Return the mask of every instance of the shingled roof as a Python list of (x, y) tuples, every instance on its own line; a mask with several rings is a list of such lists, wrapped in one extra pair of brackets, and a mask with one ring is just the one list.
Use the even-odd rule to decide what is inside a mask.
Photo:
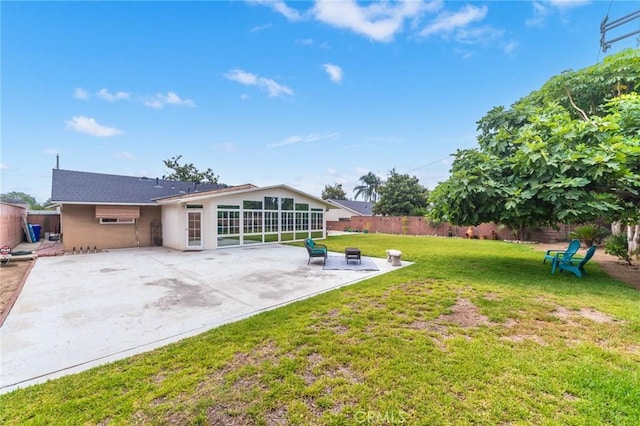
[(108, 203), (131, 204), (155, 204), (155, 199), (168, 196), (228, 188), (223, 184), (196, 184), (192, 182), (184, 182), (170, 181), (156, 178), (136, 177), (64, 170), (58, 169), (53, 169), (51, 203)]
[(339, 207), (345, 208), (359, 214), (363, 216), (372, 216), (373, 212), (372, 211), (375, 203), (370, 202), (349, 200), (335, 199), (330, 199), (326, 201)]

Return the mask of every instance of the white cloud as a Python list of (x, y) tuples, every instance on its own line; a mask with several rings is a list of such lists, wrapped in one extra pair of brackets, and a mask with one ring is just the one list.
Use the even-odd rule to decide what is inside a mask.
[(435, 21), (421, 30), (419, 35), (424, 36), (435, 34), (448, 34), (465, 27), (474, 22), (483, 20), (488, 12), (487, 6), (477, 7), (476, 6), (467, 4), (461, 9), (454, 13), (446, 11), (439, 14)]
[(316, 134), (312, 134), (305, 136), (292, 135), (284, 139), (283, 141), (267, 145), (268, 148), (274, 148), (289, 145), (300, 143), (308, 143), (315, 142), (323, 140), (330, 139), (337, 137), (340, 134), (337, 132), (324, 135)]
[(217, 143), (213, 145), (213, 149), (220, 151), (227, 152), (227, 153), (234, 152), (237, 150), (235, 144), (231, 142), (224, 142), (222, 143)]
[(267, 90), (269, 97), (276, 97), (282, 95), (292, 95), (294, 94), (293, 90), (286, 86), (280, 84), (271, 79), (265, 78), (252, 73), (250, 73), (240, 69), (234, 69), (224, 74), (224, 77), (230, 80), (235, 81), (241, 84), (251, 86), (256, 86), (262, 90)]
[(110, 93), (107, 89), (103, 88), (97, 92), (97, 96), (98, 96), (102, 99), (110, 102), (114, 102), (120, 100), (129, 100), (131, 97), (130, 93), (119, 91), (115, 93)]
[(591, 0), (549, 0), (549, 3), (559, 9), (567, 9), (576, 7), (580, 7), (591, 3)]
[(161, 109), (168, 105), (182, 106), (189, 107), (194, 107), (195, 103), (190, 99), (183, 99), (174, 92), (169, 92), (165, 95), (160, 93), (156, 94), (153, 98), (145, 101), (142, 103), (146, 106), (157, 109)]
[(328, 63), (324, 64), (323, 63), (323, 68), (327, 73), (332, 81), (336, 83), (341, 83), (343, 79), (343, 72), (340, 66), (334, 64)]
[(288, 6), (287, 6), (285, 2), (280, 0), (247, 0), (248, 3), (253, 4), (257, 4), (267, 6), (271, 8), (275, 11), (281, 14), (290, 21), (299, 21), (303, 18), (299, 11)]
[(82, 100), (85, 100), (89, 98), (89, 94), (85, 89), (81, 88), (76, 88), (74, 91), (74, 98)]
[(411, 1), (396, 3), (386, 2), (377, 2), (369, 3), (365, 6), (360, 6), (355, 0), (344, 0), (340, 1), (330, 0), (317, 0), (312, 10), (313, 15), (317, 20), (336, 27), (347, 29), (366, 36), (376, 41), (383, 42), (389, 42), (393, 40), (394, 35), (402, 30), (405, 19), (415, 18), (427, 11), (441, 7), (440, 1), (426, 3), (421, 1)]
[(259, 32), (261, 31), (272, 27), (272, 24), (264, 24), (266, 25), (262, 25), (254, 27), (249, 31), (253, 33), (255, 32)]
[(297, 39), (295, 42), (296, 45), (306, 46), (310, 46), (314, 44), (313, 40), (311, 39)]
[(240, 97), (241, 100), (246, 100), (250, 99), (250, 95), (246, 94), (241, 94)]
[(6, 164), (2, 163), (0, 163), (0, 170), (4, 170), (8, 169), (8, 166)]
[(67, 128), (79, 133), (83, 133), (98, 137), (109, 137), (124, 133), (121, 130), (101, 125), (97, 123), (95, 119), (84, 116), (74, 116), (72, 119), (67, 121), (66, 124)]
[(504, 35), (504, 31), (488, 27), (476, 27), (472, 28), (462, 28), (456, 31), (455, 38), (456, 41), (463, 44), (478, 44), (488, 46), (486, 45), (494, 44), (502, 39)]

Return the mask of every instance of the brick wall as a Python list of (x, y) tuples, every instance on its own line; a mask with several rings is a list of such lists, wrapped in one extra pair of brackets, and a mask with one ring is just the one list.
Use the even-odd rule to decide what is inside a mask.
[[(423, 217), (405, 216), (401, 217), (395, 216), (353, 216), (350, 222), (340, 221), (327, 221), (328, 229), (341, 231), (348, 229), (378, 233), (412, 235), (425, 235), (440, 236), (465, 237), (469, 227), (465, 226), (455, 226), (445, 223), (435, 226)], [(507, 228), (501, 227), (493, 223), (487, 223), (471, 227), (474, 238), (509, 240), (515, 239), (513, 235)], [(530, 240), (548, 242), (563, 241), (567, 239), (568, 227), (561, 227), (560, 231), (556, 231), (549, 228), (533, 231)]]
[(22, 206), (5, 203), (0, 203), (0, 246), (8, 245), (13, 249), (20, 243), (25, 240), (22, 224), (23, 218), (26, 218), (27, 214), (27, 206)]

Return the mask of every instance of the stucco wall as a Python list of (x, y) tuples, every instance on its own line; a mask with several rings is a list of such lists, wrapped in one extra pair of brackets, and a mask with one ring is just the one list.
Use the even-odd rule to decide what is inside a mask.
[(65, 251), (72, 251), (74, 247), (78, 248), (95, 247), (99, 249), (141, 247), (152, 246), (151, 235), (151, 220), (161, 219), (160, 207), (154, 206), (140, 206), (140, 217), (135, 224), (100, 224), (100, 220), (95, 217), (95, 205), (74, 205), (66, 204), (61, 207), (61, 231)]
[(2, 202), (0, 205), (0, 246), (7, 245), (14, 249), (20, 242), (25, 241), (23, 229), (22, 228), (22, 221), (27, 215), (27, 207)]

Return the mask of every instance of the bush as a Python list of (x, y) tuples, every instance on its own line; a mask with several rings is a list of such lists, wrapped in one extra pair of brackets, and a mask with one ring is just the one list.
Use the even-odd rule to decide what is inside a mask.
[(595, 243), (600, 244), (605, 237), (611, 233), (607, 228), (602, 227), (592, 224), (587, 225), (579, 226), (569, 233), (568, 237), (578, 239), (586, 245), (586, 247), (589, 247)]
[(612, 235), (606, 240), (605, 247), (605, 252), (612, 255), (617, 256), (620, 260), (624, 260), (631, 266), (631, 255), (628, 251), (628, 245), (627, 236), (624, 234), (615, 234), (617, 235)]

